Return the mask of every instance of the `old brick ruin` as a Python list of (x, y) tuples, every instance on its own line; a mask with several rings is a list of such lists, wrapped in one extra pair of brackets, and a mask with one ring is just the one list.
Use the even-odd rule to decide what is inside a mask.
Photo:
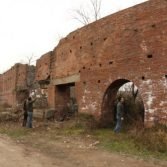
[[(157, 122), (167, 124), (167, 56), (167, 16), (167, 0), (151, 0), (128, 9), (119, 12), (106, 17), (88, 25), (69, 34), (68, 36), (61, 40), (54, 50), (47, 53), (37, 60), (36, 69), (36, 80), (47, 95), (48, 104), (50, 109), (55, 109), (58, 111), (62, 111), (70, 101), (71, 98), (75, 98), (78, 105), (78, 111), (80, 112), (93, 114), (99, 121), (104, 121), (110, 124), (113, 120), (113, 105), (118, 89), (126, 83), (133, 82), (138, 88), (144, 104), (144, 121), (145, 125), (152, 125)], [(14, 94), (11, 94), (10, 97), (12, 104), (16, 102), (13, 98)], [(10, 87), (7, 79), (6, 90), (6, 92)], [(7, 96), (7, 92), (5, 93), (1, 94), (1, 98)], [(20, 81), (24, 82), (24, 78)], [(13, 85), (17, 85), (14, 81)]]
[(30, 89), (31, 91), (32, 85), (33, 81), (34, 83), (35, 73), (35, 67), (33, 66), (29, 66), (26, 64), (22, 64), (18, 63), (16, 64), (4, 73), (0, 75), (0, 104), (2, 105), (6, 105), (9, 107), (15, 107), (22, 104), (24, 99), (28, 96), (29, 92)]

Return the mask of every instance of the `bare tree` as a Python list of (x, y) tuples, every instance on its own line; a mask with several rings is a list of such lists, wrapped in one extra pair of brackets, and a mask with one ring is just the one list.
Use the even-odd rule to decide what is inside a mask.
[(31, 64), (34, 64), (32, 63), (36, 61), (33, 55), (33, 53), (31, 56), (27, 56), (27, 66), (28, 64), (27, 73), (27, 86), (29, 90), (32, 89), (33, 85), (34, 86), (35, 72), (35, 66)]
[(34, 55), (30, 56), (27, 56), (27, 62), (28, 60), (27, 64), (30, 65), (32, 64), (33, 56)]
[(36, 58), (33, 54), (30, 56), (25, 57), (27, 58), (26, 64), (30, 65), (29, 66), (33, 64), (36, 60)]
[(83, 7), (79, 7), (81, 8), (79, 9), (74, 10), (74, 15), (76, 16), (72, 17), (84, 25), (86, 25), (93, 21), (95, 21), (99, 19), (100, 19), (101, 4), (102, 0), (90, 0), (90, 5), (91, 9), (90, 7), (89, 11), (86, 11)]
[(100, 15), (101, 5), (102, 0), (91, 0), (91, 2), (93, 9), (94, 15), (94, 19), (95, 21), (99, 19), (100, 19)]
[(86, 25), (90, 23), (90, 18), (83, 8), (80, 7), (80, 9), (73, 10), (75, 11), (75, 14), (74, 19), (75, 19), (84, 25)]

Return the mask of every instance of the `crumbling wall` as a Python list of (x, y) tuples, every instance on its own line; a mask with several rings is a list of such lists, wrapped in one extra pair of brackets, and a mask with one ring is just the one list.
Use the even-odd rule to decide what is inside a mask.
[[(0, 85), (1, 90), (0, 94), (1, 100), (0, 102), (1, 104), (6, 103), (10, 106), (13, 107), (18, 105), (22, 103), (24, 99), (28, 96), (28, 91), (29, 93), (27, 82), (29, 78), (28, 71), (29, 66), (25, 64), (22, 64), (18, 63), (16, 64), (0, 76)], [(33, 71), (33, 75), (36, 73), (34, 72), (36, 71), (32, 70)], [(34, 76), (33, 79), (34, 81)]]
[(48, 79), (50, 75), (50, 72), (51, 68), (50, 70), (51, 64), (51, 56), (52, 52), (49, 52), (47, 53), (42, 56), (41, 57), (41, 58), (37, 60), (36, 67), (36, 78), (35, 76), (36, 81), (43, 81)]
[(103, 98), (106, 91), (115, 80), (122, 79), (133, 82), (138, 88), (143, 100), (145, 109), (145, 125), (150, 125), (158, 122), (166, 124), (167, 120), (167, 105), (166, 101), (167, 97), (167, 72), (166, 68), (167, 64), (167, 37), (167, 17), (166, 19), (167, 4), (167, 0), (151, 0), (144, 3), (108, 16), (71, 33), (68, 36), (61, 40), (57, 47), (53, 51), (51, 65), (51, 78), (49, 91), (48, 95), (52, 100), (50, 105), (55, 106), (56, 92), (52, 90), (59, 84), (75, 83), (76, 95), (79, 107), (79, 112), (85, 112), (93, 114), (99, 120), (103, 112), (102, 110)]

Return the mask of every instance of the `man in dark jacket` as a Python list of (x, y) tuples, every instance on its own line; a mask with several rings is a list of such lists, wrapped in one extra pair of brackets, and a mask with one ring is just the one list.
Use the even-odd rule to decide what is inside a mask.
[(124, 118), (123, 117), (124, 111), (124, 107), (123, 102), (124, 104), (124, 98), (122, 97), (120, 97), (119, 96), (117, 105), (116, 110), (116, 125), (114, 131), (115, 132), (117, 133), (120, 132), (122, 123), (122, 121)]
[(32, 128), (32, 124), (33, 114), (33, 103), (34, 103), (36, 99), (32, 100), (31, 96), (30, 98), (29, 96), (27, 103), (28, 119), (27, 117), (27, 126), (28, 128)]
[(22, 126), (25, 127), (27, 123), (28, 112), (27, 111), (27, 104), (28, 100), (26, 99), (24, 102), (23, 106), (24, 116), (23, 114), (24, 118), (23, 116), (23, 122)]

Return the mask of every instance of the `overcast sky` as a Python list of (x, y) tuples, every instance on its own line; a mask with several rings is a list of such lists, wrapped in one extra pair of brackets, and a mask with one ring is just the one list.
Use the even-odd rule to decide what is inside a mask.
[[(79, 9), (81, 6), (87, 10), (91, 7), (89, 6), (90, 0), (0, 0), (0, 59), (1, 57), (0, 66), (0, 73), (4, 72), (17, 62), (26, 63), (28, 59), (26, 58), (33, 56), (35, 60), (45, 53), (53, 49), (57, 44), (59, 39), (65, 36), (72, 31), (82, 26), (83, 25), (74, 19), (74, 9)], [(117, 11), (134, 5), (145, 1), (147, 0), (102, 0), (101, 11), (101, 17), (111, 14)]]

